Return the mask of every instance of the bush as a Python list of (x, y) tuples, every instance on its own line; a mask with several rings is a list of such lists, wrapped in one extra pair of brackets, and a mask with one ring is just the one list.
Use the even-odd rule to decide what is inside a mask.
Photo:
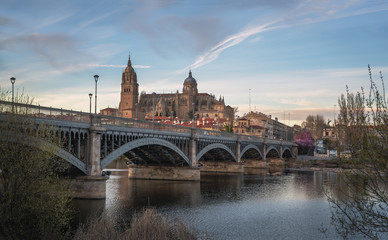
[[(68, 204), (70, 200), (69, 195), (58, 176), (58, 169), (54, 166), (53, 161), (55, 157), (55, 149), (51, 143), (57, 140), (48, 126), (42, 126), (37, 131), (33, 119), (28, 117), (28, 112), (25, 108), (21, 109), (16, 108), (13, 112), (8, 110), (0, 105), (0, 227), (0, 239), (59, 239), (67, 237), (69, 223), (71, 212)], [(32, 103), (27, 97), (17, 96), (15, 102)], [(4, 100), (5, 94), (0, 94), (0, 100)], [(7, 112), (9, 114), (1, 114)]]
[[(382, 83), (382, 90), (380, 91), (376, 84), (372, 79), (371, 71), (368, 65), (370, 77), (370, 85), (369, 96), (365, 99), (365, 94), (363, 90), (354, 94), (347, 91), (346, 96), (342, 95), (339, 100), (340, 112), (336, 125), (339, 139), (339, 144), (338, 149), (341, 151), (346, 151), (348, 159), (346, 161), (351, 167), (351, 171), (341, 174), (340, 183), (332, 189), (334, 191), (328, 191), (328, 199), (331, 205), (332, 215), (332, 222), (336, 228), (337, 232), (344, 238), (348, 238), (354, 235), (361, 235), (364, 237), (372, 239), (387, 239), (388, 235), (388, 129), (388, 107), (385, 95), (384, 83), (380, 72)], [(340, 192), (342, 197), (336, 197), (332, 192)]]
[(75, 234), (75, 240), (92, 239), (96, 240), (111, 239), (134, 240), (171, 240), (186, 239), (184, 240), (196, 239), (194, 233), (187, 228), (181, 221), (172, 222), (152, 208), (148, 208), (139, 213), (134, 215), (130, 223), (130, 227), (122, 233), (119, 232), (118, 227), (113, 225), (104, 214), (100, 218), (95, 218), (90, 221), (84, 226), (80, 227)]

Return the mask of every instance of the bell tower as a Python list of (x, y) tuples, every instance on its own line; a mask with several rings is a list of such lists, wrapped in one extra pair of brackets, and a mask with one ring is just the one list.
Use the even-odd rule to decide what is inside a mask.
[(122, 74), (121, 93), (121, 97), (119, 105), (119, 111), (122, 112), (128, 112), (132, 113), (130, 115), (126, 114), (125, 118), (126, 117), (134, 118), (132, 110), (133, 111), (135, 111), (136, 105), (138, 102), (138, 94), (139, 96), (138, 89), (137, 76), (131, 64), (131, 60), (129, 55), (129, 58), (127, 66), (125, 70)]

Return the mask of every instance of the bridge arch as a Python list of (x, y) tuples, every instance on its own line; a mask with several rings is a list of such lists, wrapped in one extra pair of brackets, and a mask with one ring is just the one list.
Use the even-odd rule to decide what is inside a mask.
[(247, 145), (241, 152), (240, 155), (241, 158), (243, 156), (245, 152), (251, 149), (255, 149), (260, 155), (262, 159), (264, 159), (263, 155), (261, 151), (257, 146), (251, 144)]
[(267, 159), (267, 157), (268, 153), (272, 150), (276, 151), (276, 152), (280, 158), (281, 156), (278, 149), (274, 146), (273, 145), (271, 146), (267, 149), (265, 155)]
[(282, 156), (283, 158), (284, 154), (287, 154), (288, 152), (289, 156), (292, 156), (292, 152), (290, 148), (288, 147), (283, 147)]
[(215, 144), (211, 144), (202, 149), (197, 155), (196, 158), (196, 162), (198, 162), (201, 158), (204, 155), (208, 152), (214, 149), (222, 149), (228, 152), (233, 158), (237, 163), (237, 158), (233, 152), (226, 146), (223, 144), (217, 143), (213, 143)]
[(151, 145), (157, 145), (166, 147), (174, 151), (175, 152), (184, 159), (184, 161), (188, 163), (190, 166), (190, 161), (188, 157), (175, 145), (170, 142), (167, 141), (162, 139), (152, 138), (141, 138), (143, 139), (139, 139), (132, 141), (131, 141), (123, 145), (105, 157), (101, 162), (101, 168), (103, 169), (113, 161), (125, 153), (131, 150), (142, 146)]
[(2, 138), (0, 139), (7, 141), (16, 143), (20, 143), (27, 146), (37, 148), (43, 151), (47, 149), (47, 148), (55, 150), (54, 151), (56, 156), (61, 158), (67, 161), (76, 167), (83, 172), (83, 173), (88, 174), (88, 170), (86, 164), (76, 157), (70, 153), (63, 149), (53, 144), (43, 140), (36, 137), (29, 136), (25, 136), (17, 139), (11, 137), (6, 139)]

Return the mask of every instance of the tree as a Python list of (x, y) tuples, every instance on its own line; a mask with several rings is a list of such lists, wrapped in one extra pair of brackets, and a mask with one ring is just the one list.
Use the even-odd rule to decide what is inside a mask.
[(312, 151), (314, 150), (314, 142), (315, 142), (311, 135), (311, 133), (307, 131), (304, 131), (300, 133), (295, 135), (294, 139), (296, 144), (298, 144), (298, 153), (304, 155), (302, 154), (307, 154)]
[[(375, 239), (388, 237), (388, 194), (386, 190), (388, 186), (388, 116), (387, 101), (385, 97), (385, 92), (384, 83), (381, 72), (380, 73), (382, 84), (382, 92), (372, 79), (370, 67), (368, 66), (370, 77), (370, 85), (369, 94), (366, 99), (364, 89), (354, 94), (347, 91), (346, 96), (342, 94), (339, 99), (340, 113), (336, 123), (337, 131), (340, 136), (339, 141), (339, 148), (343, 150), (347, 150), (351, 152), (351, 156), (348, 161), (352, 168), (352, 171), (341, 174), (341, 183), (326, 193), (331, 206), (332, 214), (332, 222), (341, 236), (347, 238), (356, 234), (360, 234), (368, 238)], [(342, 197), (335, 197), (332, 192), (341, 192)]]
[(231, 122), (225, 123), (224, 124), (222, 129), (221, 127), (221, 131), (226, 132), (233, 133), (233, 127), (234, 121), (232, 120)]
[(323, 133), (323, 129), (325, 125), (325, 121), (323, 116), (321, 115), (315, 115), (317, 116), (312, 115), (308, 115), (306, 118), (306, 120), (302, 123), (302, 127), (307, 131), (309, 131), (314, 139), (318, 139), (322, 138)]
[[(27, 116), (31, 115), (26, 109), (15, 106), (14, 111), (11, 110), (11, 106), (0, 105), (0, 239), (58, 239), (65, 238), (68, 229), (71, 211), (68, 205), (70, 200), (68, 193), (58, 177), (59, 169), (67, 165), (60, 161), (55, 161), (55, 149), (51, 143), (58, 140), (49, 126), (41, 126), (38, 132), (33, 120)], [(16, 97), (15, 102), (32, 103), (30, 99), (22, 95)], [(6, 96), (3, 91), (0, 96), (3, 101)]]

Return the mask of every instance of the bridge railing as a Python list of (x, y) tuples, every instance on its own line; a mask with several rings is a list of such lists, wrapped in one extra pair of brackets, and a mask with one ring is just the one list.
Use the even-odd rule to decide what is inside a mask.
[(197, 128), (195, 129), (197, 136), (213, 136), (220, 137), (233, 138), (237, 138), (238, 136), (237, 134), (233, 133), (219, 131), (209, 130)]
[(155, 122), (137, 120), (112, 116), (102, 115), (97, 115), (98, 122), (104, 125), (111, 125), (125, 127), (136, 128), (153, 130), (162, 131), (178, 132), (185, 133), (191, 133), (191, 128), (187, 127), (180, 126)]
[[(96, 115), (80, 111), (76, 111), (59, 108), (46, 107), (37, 105), (18, 103), (14, 103), (6, 101), (0, 101), (0, 113), (12, 113), (12, 111), (17, 114), (23, 114), (32, 117), (78, 122), (91, 123), (91, 117), (100, 124), (126, 127), (161, 131), (165, 131), (185, 133), (191, 133), (192, 128), (188, 127), (166, 124), (155, 122), (137, 120), (126, 118), (104, 115)], [(236, 138), (240, 137), (241, 140), (246, 141), (265, 141), (268, 143), (278, 143), (280, 140), (259, 137), (246, 135), (241, 135), (233, 133), (209, 130), (196, 128), (195, 131), (198, 136), (210, 136), (232, 138)], [(292, 142), (288, 142), (286, 143), (292, 144)]]
[(16, 114), (22, 114), (28, 116), (48, 119), (61, 120), (77, 122), (81, 122), (90, 123), (90, 114), (80, 111), (68, 110), (60, 108), (44, 107), (44, 106), (28, 104), (18, 103), (16, 102), (14, 103), (6, 101), (0, 101), (0, 113), (12, 113), (12, 110)]

